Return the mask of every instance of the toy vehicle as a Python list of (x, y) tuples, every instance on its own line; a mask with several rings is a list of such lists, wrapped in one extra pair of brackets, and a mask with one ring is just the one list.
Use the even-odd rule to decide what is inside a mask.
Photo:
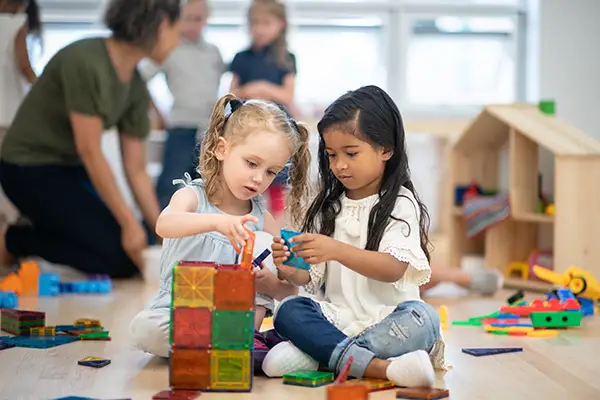
[(537, 265), (533, 267), (533, 271), (539, 278), (549, 282), (563, 286), (571, 290), (574, 295), (591, 299), (595, 301), (600, 301), (600, 284), (591, 273), (577, 267), (571, 267), (563, 274), (559, 274), (544, 268)]

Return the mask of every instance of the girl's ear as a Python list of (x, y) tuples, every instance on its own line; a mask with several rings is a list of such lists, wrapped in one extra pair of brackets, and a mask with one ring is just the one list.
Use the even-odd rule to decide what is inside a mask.
[(227, 152), (228, 148), (228, 143), (225, 138), (221, 137), (219, 137), (214, 153), (216, 158), (220, 161), (223, 161)]
[(383, 161), (387, 161), (392, 157), (394, 153), (392, 149), (383, 149), (382, 154), (382, 159)]

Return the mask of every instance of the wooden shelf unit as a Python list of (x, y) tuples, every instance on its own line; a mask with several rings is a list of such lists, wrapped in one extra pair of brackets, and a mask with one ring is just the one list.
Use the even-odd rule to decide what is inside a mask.
[[(600, 278), (600, 245), (596, 244), (600, 236), (600, 215), (597, 211), (600, 205), (600, 142), (555, 117), (542, 114), (535, 106), (523, 104), (486, 106), (481, 112), (452, 143), (450, 162), (451, 193), (447, 196), (449, 236), (448, 264), (459, 267), (464, 254), (480, 254), (484, 256), (486, 267), (504, 269), (509, 262), (526, 260), (531, 251), (538, 248), (540, 229), (552, 230), (555, 269), (559, 273), (574, 265), (586, 269)], [(467, 238), (462, 208), (453, 204), (456, 185), (467, 185), (476, 182), (485, 189), (495, 189), (499, 187), (500, 155), (502, 147), (508, 148), (508, 193), (510, 205), (510, 217), (488, 229), (477, 238)], [(553, 153), (555, 166), (554, 187), (555, 217), (536, 212), (538, 202), (539, 146)]]

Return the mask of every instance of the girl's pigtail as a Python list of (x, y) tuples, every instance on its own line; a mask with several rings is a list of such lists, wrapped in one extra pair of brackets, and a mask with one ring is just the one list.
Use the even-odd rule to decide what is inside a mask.
[(42, 25), (39, 6), (36, 0), (28, 0), (27, 5), (25, 12), (27, 15), (28, 32), (36, 37), (41, 40)]
[(215, 199), (218, 195), (220, 186), (218, 177), (220, 173), (220, 163), (215, 154), (219, 139), (224, 133), (226, 118), (225, 113), (227, 105), (237, 98), (232, 94), (226, 94), (214, 106), (208, 129), (206, 130), (202, 144), (199, 166), (199, 172), (205, 184), (205, 189), (208, 199), (215, 204), (219, 203)]
[(290, 212), (292, 227), (297, 228), (301, 225), (304, 214), (305, 205), (308, 200), (309, 186), (308, 178), (311, 159), (309, 147), (310, 133), (308, 128), (305, 124), (293, 122), (293, 124), (299, 135), (300, 142), (300, 146), (296, 152), (292, 155), (292, 167), (290, 173), (291, 191), (288, 197), (288, 207)]

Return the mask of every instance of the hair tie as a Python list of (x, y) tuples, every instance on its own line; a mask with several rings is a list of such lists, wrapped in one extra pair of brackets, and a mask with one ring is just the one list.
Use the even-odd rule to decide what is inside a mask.
[(230, 115), (244, 105), (244, 102), (239, 100), (240, 99), (234, 99), (227, 103), (225, 107), (225, 111), (224, 115), (226, 119), (230, 117)]
[(294, 118), (289, 118), (290, 123), (295, 130), (296, 132), (300, 132), (299, 126), (298, 125)]

